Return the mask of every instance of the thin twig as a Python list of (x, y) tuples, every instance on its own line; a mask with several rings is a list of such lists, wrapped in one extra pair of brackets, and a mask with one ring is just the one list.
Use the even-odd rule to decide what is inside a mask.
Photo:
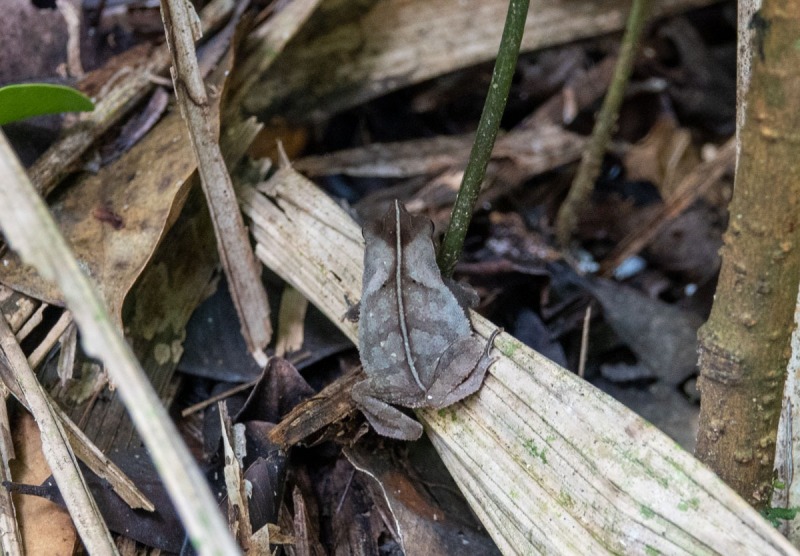
[(181, 417), (187, 417), (205, 409), (210, 406), (229, 397), (253, 387), (257, 384), (260, 379), (260, 377), (249, 382), (238, 385), (222, 392), (207, 399), (190, 406), (181, 411)]
[(18, 341), (21, 342), (43, 321), (43, 313), (49, 305), (46, 303), (42, 303), (36, 311), (29, 317), (15, 334)]
[(272, 334), (267, 297), (260, 278), (260, 269), (256, 262), (228, 172), (213, 128), (210, 104), (198, 65), (194, 47), (195, 35), (199, 32), (189, 4), (183, 0), (162, 0), (161, 9), (167, 39), (173, 58), (172, 74), (176, 96), (186, 123), (197, 160), (199, 173), (214, 227), (219, 255), (228, 281), (231, 296), (239, 317), (242, 333), (249, 350), (259, 364), (265, 367), (266, 359), (263, 350), (269, 342)]
[(647, 20), (651, 0), (633, 0), (614, 75), (593, 130), (592, 136), (577, 171), (568, 195), (558, 213), (556, 221), (556, 233), (558, 241), (562, 247), (567, 247), (571, 237), (583, 212), (588, 206), (591, 193), (594, 187), (594, 182), (599, 173), (602, 160), (612, 133), (616, 124), (619, 110), (638, 50), (639, 40)]
[(582, 378), (585, 376), (585, 367), (588, 351), (589, 337), (592, 309), (592, 304), (590, 303), (587, 307), (585, 313), (582, 330), (580, 351), (578, 369), (578, 376)]
[(679, 215), (698, 199), (726, 173), (733, 168), (735, 161), (735, 138), (732, 138), (719, 149), (714, 159), (699, 164), (678, 183), (670, 198), (666, 200), (659, 210), (619, 242), (614, 249), (601, 264), (599, 273), (603, 276), (610, 276), (624, 260), (639, 253), (643, 249), (664, 229), (665, 225)]
[(72, 316), (68, 311), (64, 311), (61, 315), (58, 320), (48, 332), (44, 339), (41, 340), (28, 358), (29, 365), (34, 369), (38, 367), (61, 337), (72, 322)]

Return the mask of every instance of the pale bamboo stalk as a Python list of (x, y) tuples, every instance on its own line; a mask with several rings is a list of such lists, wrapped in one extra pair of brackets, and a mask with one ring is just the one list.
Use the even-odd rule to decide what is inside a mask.
[(113, 322), (97, 289), (84, 274), (42, 200), (36, 193), (4, 136), (0, 132), (0, 175), (5, 176), (0, 186), (0, 226), (10, 244), (26, 262), (35, 266), (43, 278), (56, 281), (81, 332), (82, 344), (87, 355), (98, 358), (104, 364), (145, 444), (195, 547), (201, 555), (236, 555), (239, 550), (230, 535), (204, 478), (130, 348)]

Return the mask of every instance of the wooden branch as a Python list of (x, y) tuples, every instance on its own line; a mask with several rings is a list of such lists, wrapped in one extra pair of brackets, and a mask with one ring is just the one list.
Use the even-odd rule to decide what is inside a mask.
[(696, 454), (751, 503), (762, 508), (769, 503), (773, 488), (775, 445), (790, 349), (790, 339), (800, 276), (800, 212), (798, 206), (800, 187), (797, 159), (800, 118), (800, 51), (795, 40), (800, 30), (800, 1), (764, 0), (750, 19), (738, 23), (754, 33), (739, 44), (744, 54), (740, 61), (736, 172), (716, 294), (709, 319), (697, 333), (702, 400)]
[[(798, 554), (788, 542), (721, 481), (660, 431), (608, 396), (520, 343), (508, 334), (501, 334), (495, 343), (501, 353), (478, 394), (443, 411), (419, 411), (431, 439), (484, 524), (505, 554), (555, 553)], [(356, 325), (342, 319), (348, 302), (359, 297), (363, 250), (360, 229), (335, 202), (292, 169), (284, 168), (257, 189), (242, 187), (239, 195), (257, 241), (256, 254), (264, 263), (302, 293), (355, 341)], [(473, 312), (472, 320), (477, 332), (487, 338), (496, 327)]]

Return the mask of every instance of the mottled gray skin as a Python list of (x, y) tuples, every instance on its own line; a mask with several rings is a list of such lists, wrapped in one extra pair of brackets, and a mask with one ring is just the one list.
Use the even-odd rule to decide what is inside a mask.
[(422, 425), (390, 404), (413, 408), (443, 408), (475, 392), (480, 386), (493, 359), (488, 356), (493, 338), (487, 343), (473, 332), (463, 303), (477, 301), (477, 296), (451, 281), (444, 282), (437, 266), (432, 237), (433, 226), (428, 218), (410, 214), (396, 201), (382, 218), (364, 226), (363, 232), (366, 244), (362, 297), (360, 303), (359, 345), (362, 364), (368, 379), (353, 386), (352, 397), (377, 432), (385, 436), (405, 440), (417, 440), (422, 434)]

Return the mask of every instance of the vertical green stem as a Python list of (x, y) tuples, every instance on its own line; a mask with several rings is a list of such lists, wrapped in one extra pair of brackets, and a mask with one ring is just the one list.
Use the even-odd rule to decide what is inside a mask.
[(476, 136), (453, 210), (450, 222), (439, 252), (438, 264), (444, 276), (451, 276), (462, 249), (467, 230), (491, 154), (505, 107), (515, 68), (528, 10), (529, 0), (510, 0), (509, 7), (498, 54), (485, 104), (478, 126)]
[(577, 226), (578, 220), (583, 212), (587, 208), (594, 183), (599, 173), (602, 159), (617, 121), (618, 114), (638, 49), (639, 41), (649, 13), (650, 0), (633, 0), (613, 78), (597, 119), (590, 141), (583, 156), (567, 197), (559, 210), (556, 221), (556, 233), (558, 241), (562, 247), (566, 247)]

